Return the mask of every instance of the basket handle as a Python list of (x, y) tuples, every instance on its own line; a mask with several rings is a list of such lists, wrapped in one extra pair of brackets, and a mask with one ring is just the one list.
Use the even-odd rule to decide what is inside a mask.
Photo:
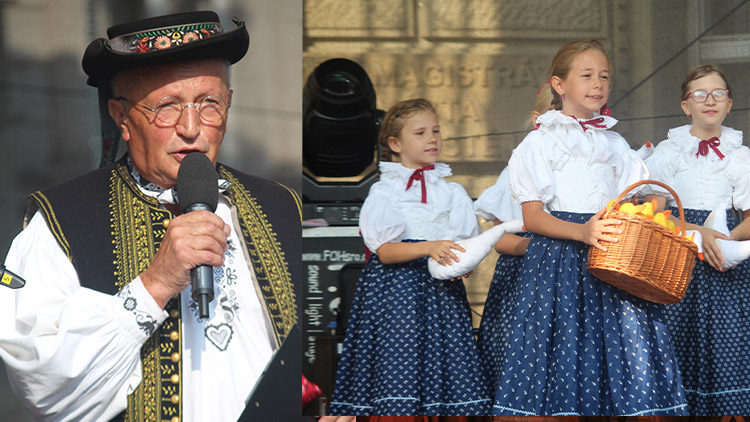
[[(680, 200), (676, 192), (666, 184), (660, 181), (647, 179), (636, 182), (628, 187), (619, 195), (615, 201), (615, 204), (619, 204), (622, 199), (624, 199), (625, 195), (635, 188), (645, 184), (653, 184), (666, 189), (670, 193), (671, 193), (677, 204), (680, 215), (681, 225), (681, 235), (686, 235), (686, 221), (685, 221), (683, 208)], [(609, 217), (610, 212), (615, 209), (614, 205), (611, 209), (607, 210), (603, 217)]]

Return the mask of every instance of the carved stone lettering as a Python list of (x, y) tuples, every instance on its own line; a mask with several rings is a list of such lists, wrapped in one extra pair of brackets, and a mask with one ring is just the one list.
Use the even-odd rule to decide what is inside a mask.
[[(351, 58), (365, 69), (372, 81), (375, 89), (379, 108), (386, 110), (392, 105), (404, 99), (421, 97), (430, 100), (437, 110), (443, 136), (445, 140), (441, 160), (451, 163), (465, 162), (480, 163), (507, 162), (512, 151), (531, 127), (524, 126), (531, 112), (537, 91), (547, 77), (549, 57), (473, 55), (386, 55), (381, 53)], [(308, 73), (326, 58), (305, 57), (304, 70)], [(500, 169), (491, 168), (491, 172), (496, 176)]]
[[(398, 56), (377, 57), (369, 56), (357, 61), (364, 67), (376, 87), (390, 87), (407, 88), (411, 87), (428, 88), (474, 88), (485, 89), (534, 87), (546, 78), (547, 66), (547, 58), (542, 59), (523, 57), (476, 56), (468, 58), (444, 55), (440, 57)], [(461, 62), (472, 62), (477, 64), (466, 65)]]

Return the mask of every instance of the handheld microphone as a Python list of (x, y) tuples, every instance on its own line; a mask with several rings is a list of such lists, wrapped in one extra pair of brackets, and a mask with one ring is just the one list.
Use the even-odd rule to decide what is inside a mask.
[[(198, 152), (191, 152), (184, 157), (178, 170), (177, 189), (179, 205), (183, 213), (201, 210), (208, 210), (215, 213), (218, 202), (218, 175), (213, 165), (206, 155)], [(192, 296), (198, 305), (199, 317), (206, 320), (209, 316), (209, 304), (214, 298), (213, 267), (206, 265), (199, 265), (191, 270)]]
[(0, 264), (0, 284), (4, 285), (12, 289), (17, 289), (23, 287), (25, 284), (25, 280), (19, 276), (6, 269), (6, 267), (2, 264)]

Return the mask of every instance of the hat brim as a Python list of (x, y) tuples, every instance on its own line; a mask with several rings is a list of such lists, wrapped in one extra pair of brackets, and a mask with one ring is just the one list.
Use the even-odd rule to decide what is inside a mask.
[(97, 88), (101, 82), (111, 80), (116, 73), (125, 70), (172, 63), (176, 62), (214, 58), (224, 58), (231, 64), (237, 63), (249, 50), (250, 38), (244, 23), (240, 22), (238, 27), (230, 31), (224, 32), (198, 42), (188, 43), (173, 48), (136, 54), (119, 52), (112, 49), (106, 39), (100, 38), (92, 41), (86, 49), (82, 61), (84, 72), (88, 75), (87, 84)]

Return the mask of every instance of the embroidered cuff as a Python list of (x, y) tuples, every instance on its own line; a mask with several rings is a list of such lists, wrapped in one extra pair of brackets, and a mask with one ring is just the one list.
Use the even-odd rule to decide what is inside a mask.
[(116, 296), (116, 305), (125, 312), (132, 315), (133, 326), (142, 336), (149, 337), (168, 316), (166, 312), (158, 306), (143, 284), (141, 279), (138, 277), (120, 291)]

